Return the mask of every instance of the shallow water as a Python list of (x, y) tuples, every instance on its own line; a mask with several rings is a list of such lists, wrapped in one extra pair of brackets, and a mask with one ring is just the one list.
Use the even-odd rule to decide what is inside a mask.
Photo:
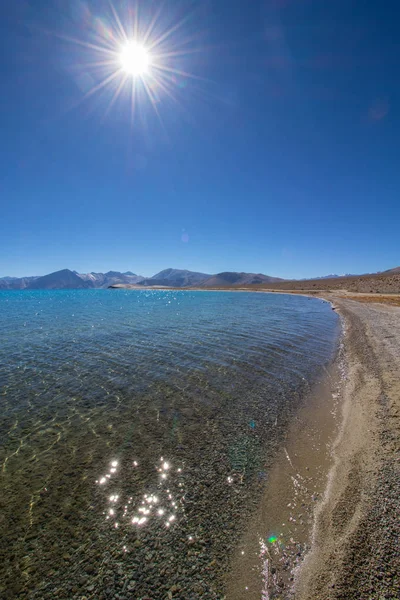
[(291, 418), (310, 386), (334, 354), (339, 320), (328, 304), (314, 299), (270, 294), (210, 292), (87, 290), (71, 291), (0, 292), (1, 480), (0, 519), (1, 535), (1, 592), (5, 597), (116, 598), (223, 598), (222, 578), (246, 517), (251, 513), (268, 481), (268, 469)]

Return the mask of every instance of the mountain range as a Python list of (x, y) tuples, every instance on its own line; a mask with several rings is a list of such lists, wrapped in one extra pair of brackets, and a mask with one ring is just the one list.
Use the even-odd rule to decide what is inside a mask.
[[(262, 274), (239, 272), (222, 272), (214, 275), (184, 270), (168, 268), (148, 278), (136, 274), (131, 271), (122, 272), (112, 271), (105, 273), (92, 272), (88, 273), (80, 273), (65, 269), (44, 276), (19, 278), (13, 277), (6, 277), (0, 278), (0, 290), (11, 290), (66, 289), (88, 289), (118, 287), (137, 287), (144, 286), (184, 288), (193, 287), (207, 288), (236, 287), (284, 282), (287, 286), (290, 281)], [(332, 275), (313, 279), (312, 281), (324, 280), (328, 281), (333, 280), (358, 277), (395, 276), (400, 273), (400, 266), (380, 273), (360, 276), (342, 276)]]
[(134, 285), (170, 287), (190, 287), (195, 286), (200, 287), (234, 285), (242, 285), (282, 281), (282, 279), (276, 278), (261, 274), (226, 272), (214, 275), (170, 268), (160, 272), (149, 278), (145, 278), (130, 271), (122, 273), (117, 271), (110, 271), (106, 273), (99, 273), (93, 272), (81, 274), (75, 271), (64, 269), (44, 276), (19, 278), (11, 277), (0, 278), (0, 289), (83, 289), (106, 288), (116, 285)]
[(209, 277), (206, 281), (202, 282), (201, 286), (208, 287), (240, 286), (247, 285), (279, 282), (284, 280), (280, 278), (268, 276), (263, 274), (259, 274), (240, 272), (223, 272)]
[(80, 274), (75, 271), (64, 269), (44, 276), (32, 277), (25, 277), (21, 278), (9, 277), (0, 278), (0, 289), (82, 289), (107, 288), (111, 285), (118, 283), (125, 284), (135, 284), (145, 279), (129, 271), (124, 273), (114, 271), (110, 271), (106, 273), (88, 273)]

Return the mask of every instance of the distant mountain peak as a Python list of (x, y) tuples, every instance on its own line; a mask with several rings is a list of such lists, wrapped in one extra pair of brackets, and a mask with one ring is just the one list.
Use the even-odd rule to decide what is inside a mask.
[(283, 281), (281, 278), (273, 277), (259, 273), (233, 272), (221, 272), (204, 281), (203, 286), (206, 287), (219, 287), (230, 286), (253, 285), (257, 285), (267, 283)]
[(152, 286), (175, 287), (189, 287), (198, 285), (210, 277), (210, 275), (208, 274), (186, 270), (170, 268), (163, 270), (151, 277), (143, 279), (140, 283), (140, 285)]
[(86, 282), (75, 273), (68, 269), (62, 269), (62, 270), (40, 277), (29, 283), (27, 287), (29, 289), (85, 289), (90, 287)]
[(111, 285), (120, 284), (136, 284), (141, 281), (143, 277), (133, 274), (130, 272), (123, 273), (115, 271), (110, 271), (106, 273), (102, 273), (92, 272), (84, 274), (78, 274), (82, 279), (90, 284), (90, 287), (95, 288), (107, 288)]

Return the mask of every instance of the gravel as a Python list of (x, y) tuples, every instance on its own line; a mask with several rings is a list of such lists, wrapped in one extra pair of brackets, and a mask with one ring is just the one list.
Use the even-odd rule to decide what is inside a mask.
[(326, 494), (317, 514), (313, 547), (298, 577), (295, 594), (296, 600), (394, 600), (400, 598), (400, 456), (400, 430), (399, 426), (400, 408), (400, 309), (376, 304), (367, 305), (348, 300), (333, 299), (345, 318), (347, 334), (345, 340), (349, 367), (345, 395), (343, 428), (335, 449), (335, 461)]

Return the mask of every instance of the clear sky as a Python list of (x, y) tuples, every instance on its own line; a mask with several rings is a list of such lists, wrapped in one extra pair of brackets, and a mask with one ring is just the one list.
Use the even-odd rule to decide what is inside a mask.
[[(40, 275), (64, 268), (86, 271), (130, 270), (147, 276), (169, 266), (212, 273), (227, 270), (249, 271), (294, 278), (339, 273), (383, 270), (400, 265), (400, 188), (399, 141), (400, 71), (399, 2), (388, 0), (216, 0), (114, 1), (90, 0), (16, 0), (0, 3), (0, 99), (1, 163), (0, 276)], [(123, 35), (142, 38), (154, 23), (146, 41), (151, 65), (140, 77), (119, 70)]]

